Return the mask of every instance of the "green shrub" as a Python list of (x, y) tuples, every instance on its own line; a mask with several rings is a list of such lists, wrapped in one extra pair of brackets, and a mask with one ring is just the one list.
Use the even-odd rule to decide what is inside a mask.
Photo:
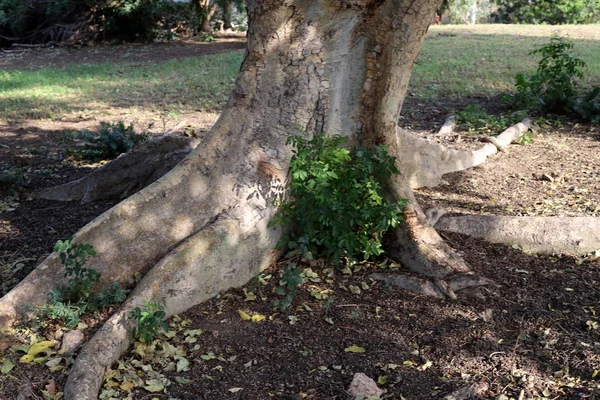
[(166, 315), (164, 311), (164, 306), (158, 302), (150, 301), (144, 303), (143, 307), (137, 307), (129, 313), (128, 318), (137, 320), (137, 327), (134, 329), (133, 334), (134, 338), (141, 341), (146, 344), (150, 344), (159, 333), (168, 331), (168, 325), (164, 320)]
[(340, 137), (326, 137), (322, 134), (316, 134), (310, 141), (295, 135), (287, 140), (294, 148), (290, 166), (291, 181), (290, 188), (290, 200), (282, 205), (279, 212), (272, 223), (291, 227), (279, 247), (287, 246), (291, 251), (310, 257), (317, 254), (338, 263), (343, 256), (352, 260), (361, 257), (366, 260), (383, 252), (382, 245), (383, 234), (396, 226), (402, 219), (403, 201), (392, 202), (385, 199), (382, 182), (398, 172), (395, 166), (395, 158), (388, 155), (384, 146), (377, 146), (372, 151), (362, 148), (357, 149), (353, 152), (341, 147), (344, 139)]
[(290, 307), (297, 292), (297, 289), (304, 281), (301, 275), (303, 271), (301, 268), (297, 268), (297, 263), (293, 262), (286, 265), (283, 270), (282, 278), (274, 292), (282, 297), (274, 302), (275, 307), (282, 309), (286, 309)]
[(119, 282), (104, 286), (99, 292), (93, 289), (99, 281), (101, 276), (95, 269), (85, 267), (88, 258), (97, 254), (89, 244), (79, 244), (73, 245), (70, 240), (63, 241), (59, 240), (55, 245), (54, 251), (59, 253), (60, 260), (65, 268), (65, 276), (70, 278), (67, 285), (61, 286), (51, 291), (49, 297), (49, 303), (40, 307), (38, 311), (38, 320), (42, 321), (46, 319), (63, 321), (68, 328), (74, 328), (79, 322), (81, 316), (91, 312), (95, 312), (117, 303), (124, 301), (127, 292), (120, 287)]
[(589, 121), (595, 124), (600, 124), (600, 86), (596, 87), (589, 92), (583, 96), (572, 101), (571, 107), (578, 115), (578, 116), (584, 120)]
[(0, 167), (0, 189), (10, 190), (9, 189), (17, 190), (23, 186), (25, 180), (24, 178), (24, 174), (21, 168), (10, 165), (4, 165)]
[(595, 23), (600, 21), (600, 1), (596, 0), (564, 0), (542, 1), (520, 0), (497, 0), (498, 9), (496, 13), (499, 20), (505, 23), (540, 24), (578, 24)]
[(570, 105), (576, 94), (576, 87), (577, 79), (583, 79), (583, 73), (585, 66), (585, 62), (571, 55), (574, 45), (563, 38), (553, 37), (549, 43), (529, 53), (530, 55), (539, 54), (543, 57), (539, 62), (536, 74), (528, 76), (519, 73), (516, 77), (517, 96), (517, 105), (552, 113), (563, 114), (570, 112)]
[(99, 132), (94, 132), (87, 130), (82, 131), (75, 135), (75, 139), (85, 142), (82, 148), (69, 149), (67, 153), (70, 157), (76, 160), (84, 160), (94, 162), (113, 159), (130, 150), (136, 145), (148, 139), (148, 134), (137, 134), (134, 130), (133, 125), (126, 126), (122, 120), (114, 123), (101, 122)]

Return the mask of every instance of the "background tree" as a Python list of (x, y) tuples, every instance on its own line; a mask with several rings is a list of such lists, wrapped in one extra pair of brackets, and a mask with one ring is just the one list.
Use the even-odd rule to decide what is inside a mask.
[(501, 22), (506, 23), (541, 24), (576, 24), (595, 23), (600, 20), (600, 1), (596, 0), (537, 0), (533, 1), (525, 0), (497, 0), (498, 8), (497, 15)]

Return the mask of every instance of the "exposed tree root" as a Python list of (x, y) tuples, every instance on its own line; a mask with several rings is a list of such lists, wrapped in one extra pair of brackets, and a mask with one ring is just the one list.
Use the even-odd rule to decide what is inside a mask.
[(505, 149), (511, 143), (519, 139), (531, 126), (531, 120), (525, 119), (519, 123), (510, 127), (496, 137), (488, 137), (489, 143), (474, 151), (469, 151), (449, 149), (440, 144), (423, 139), (399, 128), (398, 127), (395, 146), (407, 152), (399, 161), (400, 169), (409, 181), (412, 188), (423, 187), (433, 187), (443, 182), (442, 176), (448, 173), (460, 171), (479, 165), (486, 161), (487, 157)]
[(422, 211), (406, 181), (408, 174), (408, 183), (413, 187), (432, 186), (440, 183), (444, 174), (469, 168), (483, 163), (488, 155), (495, 154), (500, 148), (504, 148), (517, 139), (530, 128), (531, 121), (526, 119), (504, 131), (489, 144), (475, 151), (450, 150), (439, 144), (422, 139), (398, 128), (395, 145), (403, 149), (411, 149), (404, 158), (400, 159), (403, 180), (396, 180), (391, 186), (394, 198), (408, 198), (408, 204), (404, 211), (405, 222), (399, 226), (396, 232), (397, 239), (387, 248), (389, 254), (410, 270), (433, 279), (429, 281), (419, 278), (402, 276), (390, 277), (396, 286), (421, 294), (456, 299), (455, 291), (471, 287), (493, 283), (482, 277), (475, 276), (462, 257), (441, 238), (433, 226), (444, 213), (437, 210), (426, 214)]
[(441, 135), (448, 135), (453, 133), (455, 128), (456, 128), (456, 119), (454, 115), (449, 115), (445, 120), (443, 124), (438, 131), (437, 135), (443, 136)]
[(438, 298), (446, 298), (453, 300), (457, 300), (456, 292), (464, 289), (486, 285), (495, 285), (495, 282), (487, 278), (470, 275), (459, 275), (448, 280), (444, 280), (438, 278), (431, 280), (408, 274), (387, 274), (375, 273), (370, 276), (377, 280), (382, 281), (402, 289), (421, 295)]
[(169, 171), (194, 149), (199, 141), (198, 139), (179, 136), (162, 136), (147, 141), (125, 154), (111, 161), (87, 175), (77, 180), (61, 185), (45, 189), (33, 194), (33, 197), (44, 199), (62, 201), (79, 201), (87, 203), (107, 198), (125, 198), (160, 178)]
[(600, 249), (600, 218), (594, 217), (524, 217), (473, 215), (464, 215), (460, 216), (442, 216), (435, 225), (436, 229), (460, 233), (484, 239), (491, 242), (517, 246), (527, 252), (545, 254), (559, 254), (584, 255), (594, 251)]
[[(348, 136), (352, 144), (386, 143), (398, 161), (397, 167), (404, 175), (388, 185), (393, 197), (410, 199), (405, 211), (406, 224), (402, 224), (391, 247), (394, 255), (408, 268), (432, 279), (395, 279), (406, 288), (441, 297), (455, 298), (457, 290), (488, 282), (474, 276), (462, 258), (447, 245), (430, 224), (413, 196), (411, 187), (437, 185), (445, 173), (477, 166), (498, 149), (492, 142), (475, 151), (450, 150), (397, 129), (398, 115), (417, 53), (438, 2), (433, 0), (326, 2), (274, 1), (247, 1), (249, 24), (248, 49), (228, 105), (215, 125), (195, 150), (167, 175), (112, 208), (82, 229), (73, 240), (92, 245), (99, 253), (86, 266), (102, 273), (102, 284), (114, 282), (132, 283), (136, 272), (145, 275), (124, 304), (81, 350), (65, 387), (65, 400), (95, 400), (105, 371), (128, 347), (134, 321), (126, 319), (131, 310), (149, 300), (163, 302), (168, 316), (179, 313), (225, 289), (242, 284), (276, 258), (273, 249), (282, 232), (266, 226), (275, 214), (284, 187), (292, 151), (284, 145), (290, 134), (325, 131)], [(34, 306), (46, 301), (49, 291), (66, 282), (58, 254), (53, 254), (0, 301), (0, 329), (11, 327), (26, 303)], [(101, 184), (94, 180), (68, 185), (66, 198), (89, 201), (112, 187), (94, 188)], [(153, 164), (161, 160), (129, 162), (124, 159), (123, 171), (130, 179), (120, 190), (133, 190), (132, 182), (148, 183), (154, 173), (154, 164), (147, 178), (139, 178), (136, 164)]]
[(504, 131), (496, 137), (491, 136), (487, 140), (493, 144), (499, 151), (503, 151), (512, 143), (516, 141), (526, 132), (530, 129), (532, 125), (532, 121), (527, 118), (519, 123), (510, 127)]
[(96, 399), (103, 379), (104, 372), (129, 346), (132, 340), (130, 333), (136, 322), (128, 319), (129, 312), (147, 301), (158, 301), (164, 305), (168, 317), (184, 311), (193, 306), (211, 298), (221, 290), (242, 285), (276, 259), (276, 253), (272, 250), (279, 237), (278, 231), (267, 229), (266, 221), (257, 229), (246, 231), (238, 219), (231, 219), (231, 215), (224, 216), (184, 242), (156, 265), (137, 286), (124, 305), (113, 315), (84, 347), (78, 356), (67, 381), (64, 392), (67, 399), (88, 400)]

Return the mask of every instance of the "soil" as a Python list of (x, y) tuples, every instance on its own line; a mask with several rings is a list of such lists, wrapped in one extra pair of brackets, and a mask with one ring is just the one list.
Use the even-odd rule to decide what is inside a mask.
[[(464, 292), (456, 302), (435, 300), (386, 286), (369, 278), (374, 270), (396, 272), (397, 266), (384, 259), (343, 272), (330, 270), (317, 261), (300, 265), (315, 272), (299, 289), (290, 309), (274, 310), (273, 301), (281, 297), (273, 293), (281, 279), (281, 264), (241, 289), (232, 289), (170, 321), (170, 339), (163, 337), (149, 348), (138, 344), (110, 373), (104, 388), (104, 398), (165, 399), (350, 399), (347, 390), (354, 374), (361, 372), (378, 381), (386, 399), (438, 399), (461, 388), (476, 384), (477, 398), (514, 399), (546, 398), (559, 399), (600, 399), (600, 257), (534, 256), (509, 247), (454, 234), (442, 234), (464, 257), (476, 273), (494, 280), (498, 284)], [(598, 215), (600, 211), (600, 127), (565, 121), (560, 127), (540, 127), (529, 145), (511, 145), (507, 151), (493, 156), (483, 166), (446, 176), (447, 184), (416, 192), (423, 207), (442, 206), (454, 213), (486, 213), (504, 215)], [(3, 295), (52, 250), (55, 240), (67, 238), (118, 200), (85, 205), (28, 199), (30, 191), (78, 178), (94, 167), (78, 165), (63, 160), (66, 144), (60, 140), (64, 127), (57, 126), (34, 132), (16, 125), (0, 129), (0, 164), (24, 165), (27, 180), (12, 203), (15, 210), (0, 212), (0, 275)], [(1, 59), (2, 68), (40, 68), (53, 63), (86, 62), (121, 59), (123, 52), (144, 47), (139, 60), (154, 62), (179, 56), (184, 45), (186, 57), (229, 50), (230, 42), (205, 45), (171, 44), (29, 51), (12, 60)], [(16, 399), (18, 394), (50, 398), (58, 392), (65, 380), (65, 370), (50, 373), (47, 366), (17, 363), (21, 353), (0, 342), (0, 366), (5, 357), (17, 365), (7, 374), (0, 373), (0, 399)], [(466, 134), (438, 137), (434, 133), (443, 120), (443, 98), (439, 104), (412, 104), (409, 98), (404, 115), (417, 134), (457, 147), (473, 147), (480, 142)], [(266, 317), (262, 322), (244, 321), (237, 310)], [(180, 349), (177, 357), (167, 355), (167, 342)], [(86, 336), (96, 329), (93, 320), (87, 320)], [(57, 336), (55, 327), (46, 327), (45, 334)], [(129, 381), (147, 386), (130, 389)], [(63, 51), (59, 58), (47, 56), (54, 51)], [(464, 99), (466, 105), (479, 99)], [(485, 104), (500, 109), (500, 103)], [(10, 194), (5, 188), (0, 199)]]

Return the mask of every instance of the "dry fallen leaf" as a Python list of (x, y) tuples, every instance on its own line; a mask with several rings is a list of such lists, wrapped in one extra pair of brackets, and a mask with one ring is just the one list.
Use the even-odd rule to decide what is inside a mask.
[(14, 364), (10, 359), (6, 359), (0, 366), (0, 372), (3, 374), (7, 374), (14, 368)]
[(345, 352), (358, 353), (363, 353), (366, 351), (365, 348), (355, 345), (353, 345), (344, 349)]
[(256, 314), (251, 317), (251, 321), (256, 323), (257, 322), (264, 321), (262, 320), (266, 319), (266, 316), (260, 314)]
[(241, 319), (245, 321), (251, 320), (251, 316), (245, 312), (241, 310), (238, 310), (238, 313)]

